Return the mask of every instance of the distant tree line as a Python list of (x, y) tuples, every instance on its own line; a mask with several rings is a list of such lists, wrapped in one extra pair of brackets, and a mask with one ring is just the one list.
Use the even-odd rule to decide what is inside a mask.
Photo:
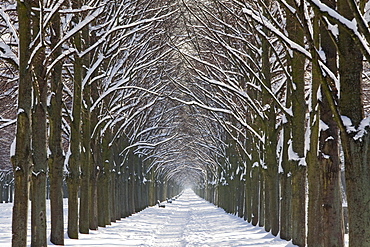
[(13, 186), (14, 188), (13, 179), (13, 175), (11, 170), (0, 170), (0, 203), (7, 203), (12, 202), (13, 198)]

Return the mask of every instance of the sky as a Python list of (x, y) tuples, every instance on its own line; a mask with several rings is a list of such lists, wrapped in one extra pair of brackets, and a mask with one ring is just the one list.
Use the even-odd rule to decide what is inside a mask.
[[(90, 231), (90, 234), (80, 234), (78, 240), (70, 239), (66, 236), (65, 242), (65, 246), (86, 247), (102, 246), (106, 247), (121, 246), (158, 246), (162, 247), (209, 246), (246, 246), (250, 247), (257, 246), (274, 246), (283, 247), (296, 246), (291, 243), (280, 239), (264, 231), (263, 228), (255, 227), (240, 218), (236, 216), (225, 213), (223, 209), (219, 208), (197, 196), (192, 190), (186, 189), (181, 196), (171, 203), (161, 202), (166, 208), (161, 208), (157, 206), (149, 207), (144, 210), (129, 217), (116, 222), (105, 228), (100, 228), (96, 231)], [(0, 247), (11, 247), (11, 216), (12, 204), (6, 204), (4, 203), (0, 205)], [(65, 216), (67, 215), (66, 200), (65, 202)], [(28, 235), (28, 246), (30, 245), (29, 241), (30, 237)], [(48, 246), (54, 246), (49, 241)], [(66, 230), (67, 224), (64, 225)]]

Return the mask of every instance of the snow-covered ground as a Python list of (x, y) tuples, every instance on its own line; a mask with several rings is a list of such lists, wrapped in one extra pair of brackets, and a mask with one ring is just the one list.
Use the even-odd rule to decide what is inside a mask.
[[(174, 246), (178, 247), (187, 246), (200, 246), (204, 247), (209, 246), (249, 246), (278, 246), (295, 246), (289, 242), (282, 240), (267, 233), (261, 228), (252, 226), (240, 218), (226, 213), (221, 209), (200, 198), (192, 190), (185, 190), (183, 194), (173, 203), (163, 203), (166, 207), (161, 209), (158, 206), (150, 207), (130, 217), (121, 220), (105, 228), (101, 228), (88, 234), (80, 234), (80, 239), (74, 240), (66, 238), (65, 242), (65, 246), (105, 246), (158, 246), (163, 247)], [(3, 247), (11, 246), (11, 204), (0, 204), (0, 246)]]

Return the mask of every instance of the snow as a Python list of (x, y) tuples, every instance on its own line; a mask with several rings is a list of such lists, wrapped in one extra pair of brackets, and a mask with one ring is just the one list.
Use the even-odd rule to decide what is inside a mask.
[(366, 129), (370, 126), (370, 118), (368, 117), (366, 118), (364, 118), (361, 122), (357, 130), (357, 134), (354, 137), (355, 140), (362, 140), (362, 137), (367, 133)]
[(264, 26), (277, 36), (283, 40), (291, 49), (299, 52), (303, 54), (308, 58), (310, 59), (311, 58), (311, 54), (303, 47), (296, 43), (291, 40), (283, 33), (270, 23), (268, 19), (261, 16), (259, 13), (247, 8), (242, 8), (243, 13), (247, 15), (260, 24)]
[(369, 22), (370, 20), (370, 2), (368, 1), (365, 5), (365, 10), (364, 19), (367, 21), (365, 22)]
[(363, 136), (367, 133), (367, 129), (369, 128), (370, 124), (370, 119), (369, 117), (365, 118), (362, 120), (357, 128), (354, 126), (350, 118), (342, 115), (341, 118), (343, 124), (346, 128), (347, 134), (356, 133), (353, 139), (357, 141), (357, 140), (362, 141)]
[(17, 65), (19, 65), (18, 57), (15, 55), (8, 45), (3, 42), (0, 42), (0, 57), (6, 59), (10, 59)]
[(339, 31), (338, 24), (334, 24), (334, 25), (330, 23), (330, 21), (325, 17), (327, 25), (328, 25), (328, 30), (330, 30), (333, 35), (333, 36), (337, 38), (339, 35)]
[[(59, 42), (54, 48), (51, 52), (52, 54), (56, 48), (57, 48), (67, 40), (77, 33), (78, 32), (84, 27), (93, 21), (102, 13), (104, 9), (102, 8), (97, 8), (94, 12), (87, 16), (79, 23), (66, 34)], [(80, 52), (79, 50), (78, 52)]]
[[(221, 209), (206, 201), (197, 196), (193, 191), (188, 189), (176, 200), (171, 203), (167, 203), (163, 202), (166, 208), (160, 208), (157, 206), (149, 207), (142, 211), (111, 225), (96, 231), (91, 231), (90, 234), (80, 234), (79, 239), (76, 240), (65, 238), (65, 246), (103, 246), (107, 247), (112, 246), (200, 246), (204, 247), (209, 246), (276, 246), (283, 247), (296, 246), (289, 242), (278, 238), (263, 230), (263, 228), (253, 226), (245, 221), (241, 218), (226, 213)], [(12, 204), (0, 204), (0, 246), (5, 247), (11, 247), (11, 216)], [(66, 203), (65, 205), (65, 212), (67, 212)], [(47, 246), (52, 246), (51, 242)], [(27, 237), (29, 242), (30, 236)], [(66, 215), (65, 222), (67, 222)]]
[(289, 140), (288, 143), (289, 147), (288, 145), (288, 156), (289, 160), (293, 160), (297, 161), (301, 159), (300, 158), (299, 156), (293, 149), (292, 142), (293, 144), (292, 140)]
[[(349, 20), (347, 19), (342, 16), (337, 12), (326, 5), (319, 0), (310, 0), (310, 3), (314, 4), (322, 13), (326, 13), (333, 19), (337, 22), (344, 26), (351, 32), (355, 35), (362, 46), (365, 50), (367, 54), (370, 54), (369, 40), (367, 40), (358, 28), (358, 24), (356, 20), (357, 19)], [(366, 21), (362, 16), (361, 20), (362, 24), (368, 27)]]
[[(12, 23), (10, 16), (7, 14), (7, 10), (15, 9), (16, 7), (13, 5), (9, 5), (6, 9), (5, 6), (2, 6), (0, 10), (0, 15), (2, 19), (6, 22), (6, 26), (9, 31), (11, 34), (11, 38), (13, 38), (17, 44), (19, 43), (18, 34), (18, 33), (16, 29)], [(5, 36), (2, 36), (2, 41), (4, 37)], [(18, 60), (17, 57), (16, 59)]]
[(319, 127), (321, 131), (325, 131), (329, 129), (330, 128), (325, 122), (320, 119), (319, 126)]
[(18, 115), (19, 115), (25, 112), (26, 111), (22, 108), (19, 108), (17, 114)]
[(11, 145), (10, 150), (10, 157), (11, 157), (15, 156), (16, 144), (16, 139), (15, 137)]

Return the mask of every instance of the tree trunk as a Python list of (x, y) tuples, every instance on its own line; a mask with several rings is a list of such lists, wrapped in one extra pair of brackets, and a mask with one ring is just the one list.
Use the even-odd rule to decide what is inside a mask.
[[(320, 77), (316, 53), (316, 49), (315, 48), (319, 46), (319, 24), (318, 19), (316, 16), (313, 20), (313, 28), (314, 37), (313, 44), (311, 44), (311, 53), (313, 57), (312, 62), (312, 71), (311, 94), (311, 103), (310, 122), (309, 126), (310, 130), (310, 149), (307, 155), (307, 168), (308, 190), (308, 214), (307, 246), (324, 246), (323, 229), (323, 218), (322, 193), (325, 188), (322, 185), (322, 176), (318, 153), (320, 118), (320, 111), (318, 93), (321, 77)], [(306, 30), (306, 35), (311, 35), (307, 32)]]
[(91, 187), (90, 181), (92, 161), (91, 160), (91, 118), (90, 114), (91, 100), (91, 88), (87, 82), (84, 88), (83, 93), (83, 98), (84, 104), (83, 104), (81, 117), (82, 121), (82, 127), (81, 125), (82, 132), (81, 143), (82, 149), (80, 162), (81, 166), (81, 181), (80, 192), (79, 231), (80, 233), (89, 234), (90, 218)]
[[(32, 172), (32, 190), (31, 213), (31, 246), (47, 246), (46, 225), (46, 177), (47, 165), (46, 142), (46, 94), (43, 102), (34, 105), (33, 116), (32, 115), (33, 123), (33, 133), (32, 137), (33, 155), (34, 166)], [(43, 90), (47, 91), (46, 84)]]
[[(338, 126), (332, 116), (332, 112), (329, 105), (328, 99), (322, 94), (322, 101), (320, 109), (320, 113), (321, 119), (329, 128), (325, 130), (323, 128), (320, 137), (320, 145), (319, 145), (321, 154), (319, 159), (322, 177), (322, 184), (323, 192), (321, 205), (323, 205), (323, 222), (322, 226), (323, 230), (323, 236), (324, 246), (344, 246), (344, 223), (342, 205), (341, 186), (340, 182), (341, 172), (339, 153), (339, 145)], [(322, 42), (321, 46), (326, 56), (326, 65), (335, 73), (337, 70), (337, 52), (336, 47), (331, 38), (323, 26), (321, 28), (320, 33)], [(335, 9), (336, 1), (332, 0), (324, 0), (323, 2)], [(332, 92), (333, 98), (337, 99), (338, 97), (335, 86), (333, 88)]]
[(111, 165), (109, 181), (110, 193), (110, 201), (109, 205), (110, 215), (110, 221), (112, 222), (116, 222), (115, 206), (116, 202), (116, 179), (117, 175), (116, 170), (116, 166), (115, 166), (113, 161), (110, 161), (110, 167)]
[[(70, 144), (70, 150), (71, 154), (69, 159), (67, 180), (68, 188), (68, 234), (69, 238), (74, 239), (78, 239), (78, 230), (79, 232), (78, 221), (79, 216), (78, 209), (78, 197), (80, 178), (80, 148), (81, 116), (82, 94), (81, 90), (82, 82), (82, 63), (81, 58), (77, 55), (75, 55), (74, 68), (74, 81), (73, 104), (71, 129)], [(79, 51), (81, 48), (81, 38), (79, 33), (77, 33), (74, 39), (75, 46)]]
[[(124, 182), (124, 217), (127, 217), (131, 215), (129, 203), (129, 168), (127, 164), (125, 164), (124, 167), (124, 178), (123, 176)], [(153, 195), (155, 201), (154, 202), (155, 205), (156, 201), (156, 194)], [(158, 191), (154, 190), (154, 194), (155, 193)], [(155, 181), (154, 179), (153, 182)]]
[[(306, 238), (306, 194), (306, 168), (304, 162), (305, 155), (304, 151), (305, 139), (305, 116), (306, 112), (305, 97), (305, 79), (304, 75), (305, 69), (305, 56), (297, 52), (293, 52), (290, 62), (292, 81), (292, 89), (291, 98), (293, 114), (292, 121), (292, 130), (291, 135), (292, 137), (290, 145), (296, 157), (290, 157), (292, 176), (292, 243), (301, 246), (305, 246)], [(304, 43), (304, 33), (300, 24), (290, 13), (286, 16), (290, 21), (287, 22), (287, 31), (290, 39), (301, 45)], [(290, 0), (287, 3), (294, 6), (294, 1)]]
[(17, 247), (26, 246), (27, 242), (28, 203), (29, 194), (29, 171), (31, 164), (31, 149), (30, 145), (31, 135), (31, 105), (32, 85), (31, 76), (28, 65), (30, 53), (29, 48), (31, 41), (30, 27), (31, 13), (30, 1), (26, 0), (17, 2), (17, 6), (19, 33), (19, 73), (18, 96), (18, 107), (17, 124), (15, 148), (15, 153), (12, 159), (14, 178), (14, 197), (12, 219), (12, 246)]
[(97, 216), (98, 218), (97, 198), (98, 194), (97, 193), (97, 180), (98, 172), (96, 167), (96, 163), (93, 161), (90, 163), (92, 164), (90, 176), (90, 196), (91, 194), (90, 200), (89, 207), (90, 205), (89, 214), (90, 212), (89, 221), (89, 229), (92, 230), (98, 230), (98, 221)]
[[(49, 144), (50, 153), (49, 158), (49, 171), (50, 189), (51, 231), (50, 240), (53, 244), (60, 245), (64, 245), (63, 193), (63, 181), (64, 159), (62, 144), (62, 98), (63, 94), (62, 73), (62, 63), (58, 62), (54, 67), (51, 73), (51, 77), (50, 81), (51, 87), (49, 118), (50, 131)], [(51, 35), (50, 39), (51, 43), (51, 47), (53, 47), (60, 41), (60, 16), (57, 12), (51, 22)], [(56, 59), (61, 53), (61, 46), (52, 54), (52, 59)]]
[[(261, 193), (261, 189), (260, 184), (261, 183), (260, 178), (260, 169), (258, 166), (258, 161), (257, 163), (258, 157), (258, 156), (257, 152), (255, 147), (252, 151), (252, 157), (251, 178), (251, 183), (253, 186), (251, 189), (251, 210), (252, 216), (251, 214), (252, 220), (252, 225), (257, 226), (258, 223), (260, 219), (259, 214), (259, 203), (260, 205), (259, 197), (260, 199), (259, 194)], [(257, 145), (258, 144), (254, 143), (256, 147)]]
[(135, 178), (134, 159), (134, 155), (131, 150), (130, 152), (128, 162), (128, 164), (127, 164), (129, 168), (128, 171), (129, 172), (128, 177), (128, 196), (127, 200), (128, 200), (129, 211), (130, 215), (135, 213)]
[[(90, 184), (90, 196), (91, 194), (89, 206), (90, 206), (90, 213), (89, 226), (90, 230), (98, 230), (98, 178), (99, 174), (98, 165), (98, 161), (97, 156), (100, 151), (98, 150), (99, 146), (97, 138), (93, 138), (91, 150), (93, 150), (90, 164), (91, 162)], [(92, 126), (95, 126), (96, 121), (92, 119)]]
[[(92, 163), (91, 156), (91, 139), (92, 141), (91, 132), (91, 115), (90, 110), (92, 102), (91, 101), (91, 89), (90, 80), (87, 80), (81, 89), (83, 103), (81, 106), (81, 128), (82, 132), (81, 137), (81, 159), (80, 163), (81, 169), (80, 201), (79, 222), (79, 233), (89, 234), (90, 218), (91, 187), (90, 180)], [(90, 39), (89, 26), (84, 26), (86, 27), (82, 28), (81, 35), (82, 40), (81, 49), (82, 50), (89, 48), (90, 44)], [(82, 63), (84, 68), (90, 68), (90, 54), (87, 54), (82, 57)], [(85, 19), (86, 12), (82, 14), (82, 19)], [(85, 76), (85, 69), (82, 73), (83, 77)]]
[(149, 183), (149, 189), (148, 193), (149, 199), (148, 197), (149, 205), (150, 206), (154, 206), (155, 204), (155, 178), (153, 169), (152, 168), (149, 172), (149, 181), (146, 182)]
[(259, 211), (258, 226), (260, 227), (264, 227), (265, 219), (265, 195), (264, 197), (265, 191), (265, 177), (264, 173), (266, 172), (265, 169), (262, 168), (260, 164), (258, 168), (259, 170), (259, 195), (258, 193), (259, 199), (258, 198), (259, 203), (258, 206), (259, 208), (258, 213)]
[[(370, 212), (369, 208), (370, 194), (370, 168), (369, 170), (370, 156), (368, 155), (370, 148), (370, 135), (367, 133), (360, 138), (355, 138), (356, 132), (349, 132), (348, 130), (341, 132), (341, 137), (344, 154), (347, 196), (349, 220), (349, 246), (370, 246)], [(364, 112), (362, 98), (362, 75), (363, 67), (362, 62), (363, 56), (354, 41), (344, 27), (339, 26), (339, 36), (338, 40), (339, 58), (340, 96), (339, 106), (341, 115), (347, 117), (351, 120), (353, 126), (357, 128), (364, 117)], [(350, 20), (353, 19), (353, 14), (346, 0), (337, 1), (338, 11), (346, 18)]]
[[(102, 163), (101, 152), (100, 135), (96, 133), (100, 133), (100, 128), (95, 130), (96, 135), (92, 137), (91, 146), (92, 153), (91, 156), (91, 162), (92, 168), (91, 166), (90, 183), (91, 190), (90, 207), (90, 224), (89, 228), (92, 230), (97, 230), (98, 228), (98, 183), (99, 171), (98, 167), (100, 167)], [(100, 108), (96, 107), (91, 113), (91, 129), (95, 128), (98, 122), (98, 112)], [(91, 87), (91, 96), (93, 103), (97, 100), (99, 96), (98, 89), (98, 84), (96, 81)]]
[[(292, 182), (291, 169), (290, 167), (291, 163), (288, 159), (288, 142), (290, 138), (291, 128), (289, 123), (284, 123), (283, 128), (283, 132), (281, 138), (283, 138), (283, 142), (282, 159), (281, 163), (283, 171), (281, 175), (280, 187), (281, 189), (281, 199), (280, 228), (280, 238), (290, 241), (292, 238)], [(287, 90), (287, 99), (289, 94), (290, 90)], [(287, 108), (290, 108), (290, 105), (286, 105)]]
[(98, 201), (97, 205), (98, 211), (98, 226), (101, 227), (105, 227), (107, 222), (106, 221), (106, 196), (107, 196), (105, 192), (106, 192), (105, 188), (106, 184), (105, 185), (106, 177), (105, 179), (106, 176), (105, 172), (102, 168), (99, 172), (98, 176), (97, 187), (97, 197)]
[[(265, 186), (265, 231), (270, 231), (275, 237), (279, 232), (279, 186), (278, 167), (278, 163), (276, 158), (277, 136), (276, 124), (275, 105), (269, 93), (263, 90), (262, 95), (262, 103), (264, 107), (267, 106), (265, 113), (267, 117), (268, 125), (265, 121), (264, 130), (265, 136), (264, 161), (267, 169), (265, 172), (266, 177)], [(270, 50), (268, 41), (263, 38), (262, 41), (262, 68), (263, 80), (266, 86), (271, 89), (270, 57)]]
[(102, 158), (103, 166), (102, 187), (103, 194), (101, 199), (103, 200), (103, 207), (101, 212), (99, 209), (99, 213), (102, 213), (104, 218), (103, 219), (104, 225), (111, 225), (111, 212), (110, 208), (111, 204), (111, 192), (112, 190), (110, 181), (111, 177), (111, 166), (110, 161), (111, 157), (109, 143), (110, 143), (111, 135), (111, 130), (107, 129), (104, 134), (103, 138), (102, 139)]
[[(47, 162), (47, 107), (47, 94), (48, 90), (46, 76), (45, 55), (45, 48), (43, 44), (42, 47), (35, 56), (33, 64), (31, 65), (34, 73), (35, 80), (33, 84), (34, 102), (32, 112), (32, 154), (33, 161), (32, 178), (31, 182), (32, 187), (31, 216), (31, 246), (37, 247), (47, 245), (46, 226), (46, 184)], [(34, 38), (34, 40), (39, 33), (40, 35), (41, 42), (43, 42), (43, 38), (41, 33), (39, 15), (33, 16), (32, 26)], [(34, 2), (33, 7), (39, 7), (39, 4)]]
[[(244, 198), (244, 220), (245, 220), (249, 223), (251, 223), (252, 219), (252, 182), (251, 183), (252, 178), (252, 174), (251, 163), (248, 159), (248, 161), (246, 161), (246, 170), (244, 186), (245, 195)], [(253, 185), (253, 186), (257, 186), (255, 185)]]

